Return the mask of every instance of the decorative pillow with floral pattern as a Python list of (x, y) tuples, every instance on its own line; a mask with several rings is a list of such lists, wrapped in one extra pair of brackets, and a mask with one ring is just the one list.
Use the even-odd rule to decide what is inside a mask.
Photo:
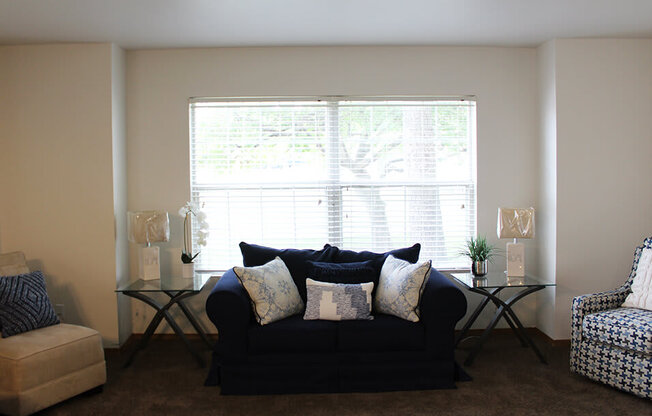
[(431, 261), (413, 264), (390, 255), (385, 261), (381, 270), (379, 282), (374, 301), (374, 312), (388, 314), (414, 322), (418, 322), (420, 318), (419, 313), (419, 305), (424, 288), (431, 271)]
[(265, 325), (288, 317), (303, 312), (304, 308), (304, 303), (300, 296), (297, 288), (286, 265), (280, 257), (276, 257), (275, 259), (261, 266), (247, 267), (234, 267), (234, 272), (247, 292), (251, 300), (256, 319), (260, 325)]

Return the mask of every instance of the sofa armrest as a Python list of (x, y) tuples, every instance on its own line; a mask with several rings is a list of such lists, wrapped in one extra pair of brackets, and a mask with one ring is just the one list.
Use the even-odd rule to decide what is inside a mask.
[(576, 342), (581, 341), (582, 323), (585, 315), (616, 308), (621, 306), (630, 291), (629, 287), (624, 286), (616, 290), (578, 296), (575, 297), (572, 302), (571, 321), (571, 341)]
[(252, 320), (252, 313), (249, 296), (231, 268), (219, 280), (206, 300), (206, 313), (217, 329), (219, 338), (214, 351), (224, 355), (242, 355), (246, 353), (247, 345), (247, 330)]
[(436, 269), (432, 269), (423, 292), (420, 307), (420, 317), (425, 326), (427, 343), (430, 351), (437, 355), (446, 354), (452, 354), (454, 349), (454, 331), (456, 323), (465, 316), (467, 308), (467, 301), (465, 295), (455, 284)]

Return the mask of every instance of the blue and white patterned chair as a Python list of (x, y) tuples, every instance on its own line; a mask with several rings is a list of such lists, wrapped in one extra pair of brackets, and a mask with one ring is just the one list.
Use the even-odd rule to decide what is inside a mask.
[(571, 371), (584, 376), (642, 397), (652, 398), (652, 311), (621, 306), (630, 292), (633, 279), (636, 273), (643, 248), (652, 248), (652, 237), (648, 237), (642, 246), (636, 247), (633, 265), (628, 279), (621, 287), (613, 291), (579, 296), (573, 299), (572, 308), (570, 364)]

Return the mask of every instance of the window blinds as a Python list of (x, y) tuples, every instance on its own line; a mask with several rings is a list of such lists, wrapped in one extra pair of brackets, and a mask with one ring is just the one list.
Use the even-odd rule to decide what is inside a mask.
[(455, 268), (466, 264), (458, 255), (467, 238), (475, 234), (475, 101), (466, 99), (344, 99), (336, 97), (323, 99), (191, 99), (190, 107), (191, 191), (193, 200), (203, 205), (210, 224), (210, 237), (199, 258), (198, 269), (221, 270), (242, 263), (238, 243), (242, 241), (280, 248), (320, 248), (326, 243), (353, 250), (385, 251), (418, 243), (422, 244), (421, 259), (432, 259), (436, 268)]

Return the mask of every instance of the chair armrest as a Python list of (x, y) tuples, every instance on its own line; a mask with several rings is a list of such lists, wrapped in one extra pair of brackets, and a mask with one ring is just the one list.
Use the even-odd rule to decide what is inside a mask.
[(582, 323), (585, 315), (616, 308), (621, 306), (630, 291), (629, 287), (624, 286), (616, 290), (577, 296), (573, 298), (571, 314), (571, 338), (573, 342), (581, 341)]
[(420, 307), (420, 318), (425, 326), (428, 349), (437, 355), (446, 354), (452, 354), (454, 349), (454, 331), (456, 323), (465, 316), (467, 308), (467, 301), (465, 295), (455, 284), (436, 269), (432, 269), (423, 292)]
[(219, 338), (214, 351), (224, 355), (245, 355), (247, 348), (247, 330), (253, 318), (249, 296), (231, 268), (219, 280), (206, 300), (206, 313), (217, 329)]

